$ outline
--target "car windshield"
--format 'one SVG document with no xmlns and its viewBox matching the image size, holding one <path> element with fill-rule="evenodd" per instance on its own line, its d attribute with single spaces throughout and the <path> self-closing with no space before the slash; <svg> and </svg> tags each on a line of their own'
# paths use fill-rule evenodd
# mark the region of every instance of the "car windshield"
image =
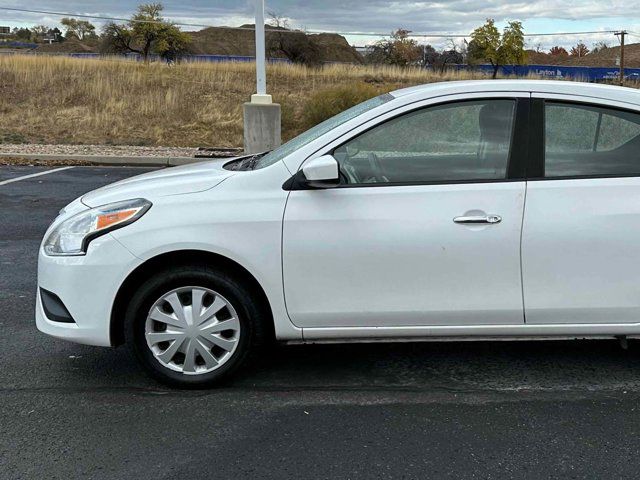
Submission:
<svg viewBox="0 0 640 480">
<path fill-rule="evenodd" d="M 266 167 L 279 161 L 298 149 L 304 146 L 333 129 L 362 114 L 393 99 L 393 96 L 389 94 L 384 94 L 361 103 L 342 112 L 333 117 L 322 122 L 277 148 L 263 156 L 258 158 L 253 162 L 252 169 L 258 169 Z"/>
</svg>

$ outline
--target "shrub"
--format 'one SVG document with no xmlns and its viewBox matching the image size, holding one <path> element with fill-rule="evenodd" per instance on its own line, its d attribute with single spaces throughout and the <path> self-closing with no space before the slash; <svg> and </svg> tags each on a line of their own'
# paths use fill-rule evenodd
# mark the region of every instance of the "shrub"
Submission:
<svg viewBox="0 0 640 480">
<path fill-rule="evenodd" d="M 360 82 L 351 85 L 343 86 L 322 90 L 312 95 L 305 104 L 303 114 L 303 123 L 305 128 L 309 128 L 351 107 L 376 96 L 382 92 L 377 88 L 367 83 Z"/>
<path fill-rule="evenodd" d="M 0 144 L 23 144 L 28 143 L 27 139 L 21 133 L 8 131 L 9 132 L 0 131 Z"/>
</svg>

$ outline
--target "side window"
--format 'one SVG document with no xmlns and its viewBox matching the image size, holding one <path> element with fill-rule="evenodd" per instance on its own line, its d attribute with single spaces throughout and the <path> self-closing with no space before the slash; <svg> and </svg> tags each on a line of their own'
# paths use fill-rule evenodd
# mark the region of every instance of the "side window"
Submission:
<svg viewBox="0 0 640 480">
<path fill-rule="evenodd" d="M 607 108 L 565 103 L 545 102 L 545 178 L 603 175 L 629 175 L 640 174 L 640 155 L 638 151 L 640 144 L 640 114 L 621 111 Z"/>
<path fill-rule="evenodd" d="M 340 165 L 341 171 L 349 184 L 391 183 L 506 179 L 515 112 L 515 100 L 499 99 L 478 101 L 466 101 L 425 108 L 396 117 L 361 134 L 335 149 L 333 153 Z"/>
</svg>

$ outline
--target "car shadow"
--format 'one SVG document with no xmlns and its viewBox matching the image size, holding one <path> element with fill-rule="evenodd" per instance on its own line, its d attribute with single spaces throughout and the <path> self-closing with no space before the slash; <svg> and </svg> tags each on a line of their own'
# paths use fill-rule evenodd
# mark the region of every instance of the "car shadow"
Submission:
<svg viewBox="0 0 640 480">
<path fill-rule="evenodd" d="M 317 390 L 386 390 L 431 391 L 439 389 L 450 391 L 519 391 L 523 390 L 548 391 L 576 389 L 585 390 L 640 390 L 640 357 L 637 353 L 640 344 L 630 341 L 628 350 L 623 350 L 617 341 L 580 341 L 472 342 L 377 343 L 277 346 L 265 348 L 253 356 L 245 367 L 223 385 L 222 389 L 239 389 L 284 391 Z M 115 387 L 154 389 L 164 388 L 146 376 L 126 349 L 87 349 L 83 350 L 85 360 L 73 366 L 73 374 L 86 384 L 100 383 Z"/>
</svg>

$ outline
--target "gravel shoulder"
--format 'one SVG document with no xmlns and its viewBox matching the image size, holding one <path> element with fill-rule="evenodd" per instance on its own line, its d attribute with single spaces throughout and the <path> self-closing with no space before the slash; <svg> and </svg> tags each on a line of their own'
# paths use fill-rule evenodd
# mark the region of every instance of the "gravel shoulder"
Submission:
<svg viewBox="0 0 640 480">
<path fill-rule="evenodd" d="M 222 148 L 168 147 L 150 147 L 119 145 L 78 145 L 34 144 L 12 144 L 0 143 L 0 165 L 11 166 L 52 166 L 71 165 L 80 166 L 99 165 L 144 166 L 175 166 L 198 162 L 213 158 L 229 158 L 242 154 L 242 148 Z"/>
<path fill-rule="evenodd" d="M 198 152 L 198 148 L 182 147 L 157 147 L 139 146 L 113 145 L 59 145 L 37 144 L 0 144 L 0 155 L 74 155 L 114 156 L 115 157 L 194 157 Z"/>
</svg>

